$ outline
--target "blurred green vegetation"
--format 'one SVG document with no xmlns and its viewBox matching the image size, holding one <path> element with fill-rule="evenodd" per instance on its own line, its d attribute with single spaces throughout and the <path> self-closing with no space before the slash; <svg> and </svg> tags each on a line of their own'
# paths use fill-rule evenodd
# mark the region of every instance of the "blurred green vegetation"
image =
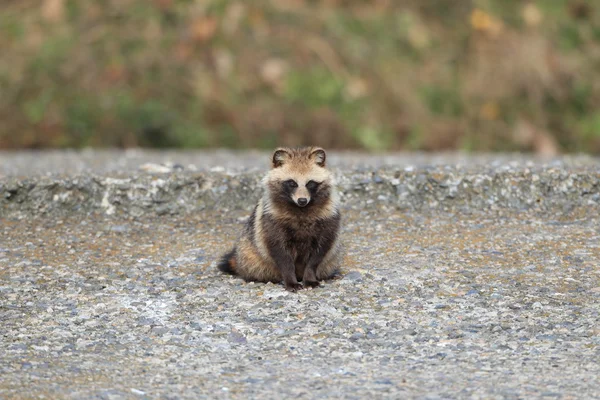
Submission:
<svg viewBox="0 0 600 400">
<path fill-rule="evenodd" d="M 493 151 L 533 151 L 545 154 L 564 152 L 600 153 L 600 3 L 583 0 L 474 0 L 468 1 L 424 0 L 254 0 L 6 0 L 0 6 L 0 148 L 93 147 L 272 147 L 278 145 L 318 144 L 330 148 Z"/>
</svg>

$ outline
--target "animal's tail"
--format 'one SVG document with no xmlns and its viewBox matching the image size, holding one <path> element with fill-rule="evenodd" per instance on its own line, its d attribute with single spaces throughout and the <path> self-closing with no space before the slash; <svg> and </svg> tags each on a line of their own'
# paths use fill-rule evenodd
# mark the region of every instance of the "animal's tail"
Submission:
<svg viewBox="0 0 600 400">
<path fill-rule="evenodd" d="M 218 265 L 219 270 L 227 274 L 236 275 L 236 259 L 235 257 L 236 249 L 234 248 L 223 256 L 219 262 Z"/>
</svg>

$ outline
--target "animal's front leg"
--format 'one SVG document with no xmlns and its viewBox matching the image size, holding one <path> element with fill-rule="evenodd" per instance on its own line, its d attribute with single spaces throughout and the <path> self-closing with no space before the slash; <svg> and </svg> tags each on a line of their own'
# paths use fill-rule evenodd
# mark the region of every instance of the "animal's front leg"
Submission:
<svg viewBox="0 0 600 400">
<path fill-rule="evenodd" d="M 316 243 L 308 259 L 304 272 L 303 279 L 303 283 L 305 287 L 318 287 L 320 284 L 317 278 L 316 272 L 318 267 L 323 261 L 325 256 L 331 247 L 331 242 L 330 244 L 328 240 L 324 243 Z"/>
<path fill-rule="evenodd" d="M 307 287 L 318 287 L 320 284 L 317 279 L 316 276 L 316 267 L 314 268 L 309 267 L 311 266 L 307 266 L 304 272 L 303 281 L 304 286 Z"/>
<path fill-rule="evenodd" d="M 326 248 L 321 248 L 319 247 L 313 251 L 308 260 L 306 267 L 304 271 L 303 279 L 303 283 L 305 287 L 318 287 L 320 284 L 316 276 L 316 272 L 319 265 L 320 265 L 330 248 L 330 246 Z"/>
<path fill-rule="evenodd" d="M 300 284 L 297 280 L 295 272 L 295 268 L 293 263 L 290 259 L 290 261 L 283 264 L 278 264 L 281 271 L 284 283 L 286 290 L 290 291 L 295 292 L 303 288 L 302 284 Z"/>
<path fill-rule="evenodd" d="M 285 250 L 281 245 L 274 245 L 269 248 L 272 257 L 281 274 L 286 290 L 294 292 L 303 288 L 303 286 L 297 281 L 294 262 L 291 256 Z"/>
<path fill-rule="evenodd" d="M 313 249 L 309 257 L 303 276 L 303 285 L 309 287 L 316 287 L 320 285 L 317 279 L 317 269 L 323 261 L 328 253 L 332 248 L 335 242 L 339 228 L 340 222 L 340 218 L 339 215 L 324 222 L 323 223 L 323 232 L 312 245 Z"/>
</svg>

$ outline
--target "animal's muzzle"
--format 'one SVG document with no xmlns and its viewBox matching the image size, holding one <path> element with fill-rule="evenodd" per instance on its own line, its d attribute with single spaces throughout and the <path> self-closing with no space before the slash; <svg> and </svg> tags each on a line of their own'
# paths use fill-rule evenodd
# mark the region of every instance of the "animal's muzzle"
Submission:
<svg viewBox="0 0 600 400">
<path fill-rule="evenodd" d="M 303 207 L 307 205 L 309 201 L 307 198 L 298 198 L 297 201 L 298 206 Z"/>
</svg>

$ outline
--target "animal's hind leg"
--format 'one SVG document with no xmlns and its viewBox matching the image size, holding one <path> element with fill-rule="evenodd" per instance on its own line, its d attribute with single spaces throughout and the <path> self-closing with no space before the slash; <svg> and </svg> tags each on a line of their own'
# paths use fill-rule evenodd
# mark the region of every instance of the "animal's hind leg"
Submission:
<svg viewBox="0 0 600 400">
<path fill-rule="evenodd" d="M 315 272 L 316 280 L 320 281 L 332 278 L 339 270 L 341 266 L 343 257 L 343 249 L 341 245 L 337 243 L 318 266 Z"/>
<path fill-rule="evenodd" d="M 236 272 L 243 278 L 248 281 L 271 282 L 281 282 L 282 277 L 278 269 L 271 260 L 266 259 L 259 254 L 258 252 L 247 240 L 243 239 L 240 243 L 237 254 L 238 255 Z"/>
</svg>

